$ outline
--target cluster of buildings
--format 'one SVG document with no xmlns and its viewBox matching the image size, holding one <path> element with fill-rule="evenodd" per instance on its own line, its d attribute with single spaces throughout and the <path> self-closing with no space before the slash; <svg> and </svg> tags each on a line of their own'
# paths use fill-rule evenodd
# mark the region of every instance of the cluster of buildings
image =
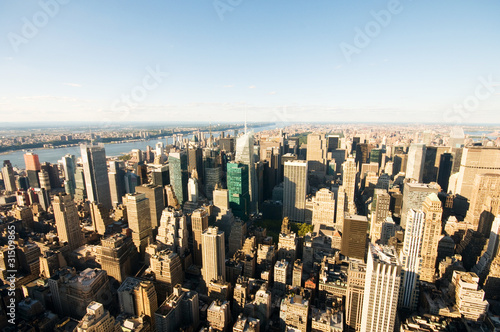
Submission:
<svg viewBox="0 0 500 332">
<path fill-rule="evenodd" d="M 326 132 L 324 127 L 306 127 L 311 131 L 302 134 L 295 127 L 288 129 L 217 136 L 195 133 L 191 137 L 175 136 L 172 144 L 159 143 L 145 151 L 134 150 L 125 158 L 108 158 L 103 144 L 82 144 L 80 156 L 66 155 L 56 164 L 41 163 L 35 153 L 26 152 L 24 170 L 14 168 L 8 160 L 2 162 L 0 188 L 0 328 L 4 331 L 305 331 L 500 331 L 500 140 L 475 142 L 455 127 L 451 132 L 347 129 Z M 15 319 L 10 321 L 9 299 L 15 299 Z M 15 229 L 15 235 L 9 239 L 9 230 Z M 15 292 L 10 292 L 10 284 L 15 284 Z M 15 282 L 9 277 L 14 270 Z"/>
</svg>

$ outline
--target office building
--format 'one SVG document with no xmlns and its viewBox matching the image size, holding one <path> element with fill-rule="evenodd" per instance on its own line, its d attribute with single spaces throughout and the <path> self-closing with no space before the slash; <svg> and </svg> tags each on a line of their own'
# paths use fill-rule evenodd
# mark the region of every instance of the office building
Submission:
<svg viewBox="0 0 500 332">
<path fill-rule="evenodd" d="M 309 170 L 312 172 L 316 172 L 320 175 L 324 175 L 326 171 L 326 164 L 328 148 L 328 143 L 325 134 L 309 134 L 307 137 L 307 155 L 306 159 L 308 163 Z"/>
<path fill-rule="evenodd" d="M 179 204 L 183 204 L 187 199 L 187 185 L 189 177 L 187 156 L 185 151 L 181 152 L 170 152 L 168 160 L 169 164 L 170 180 L 174 192 Z"/>
<path fill-rule="evenodd" d="M 225 243 L 224 232 L 220 231 L 217 227 L 208 227 L 202 234 L 202 262 L 203 266 L 202 271 L 203 279 L 207 285 L 212 280 L 218 280 L 219 278 L 225 281 Z"/>
<path fill-rule="evenodd" d="M 246 165 L 248 168 L 248 188 L 250 205 L 249 208 L 249 212 L 254 212 L 257 208 L 257 203 L 259 199 L 258 195 L 257 178 L 255 167 L 254 146 L 254 139 L 252 131 L 247 133 L 245 128 L 245 133 L 236 139 L 236 149 L 235 162 Z M 237 216 L 239 215 L 233 211 Z M 229 182 L 228 185 L 229 188 Z"/>
<path fill-rule="evenodd" d="M 230 303 L 226 301 L 213 301 L 208 308 L 207 313 L 207 320 L 211 328 L 215 331 L 225 332 L 229 331 L 231 319 Z"/>
<path fill-rule="evenodd" d="M 352 258 L 363 260 L 365 259 L 366 251 L 367 239 L 368 221 L 367 217 L 363 216 L 355 215 L 346 215 L 344 220 L 344 224 L 342 238 L 342 246 L 341 253 L 345 256 Z"/>
<path fill-rule="evenodd" d="M 476 174 L 473 185 L 471 190 L 470 203 L 465 220 L 471 227 L 473 229 L 482 233 L 485 237 L 489 237 L 492 222 L 494 218 L 500 211 L 500 174 L 484 173 L 486 174 Z"/>
<path fill-rule="evenodd" d="M 168 332 L 174 332 L 182 330 L 195 331 L 198 327 L 200 321 L 199 312 L 200 314 L 198 293 L 194 291 L 182 288 L 180 285 L 175 287 L 173 292 L 159 307 L 154 316 L 157 331 Z"/>
<path fill-rule="evenodd" d="M 426 148 L 425 144 L 418 143 L 416 144 L 411 144 L 408 153 L 408 160 L 406 170 L 406 179 L 413 179 L 420 183 L 423 181 L 424 167 L 425 158 L 426 152 Z"/>
<path fill-rule="evenodd" d="M 416 210 L 420 210 L 424 201 L 426 197 L 433 193 L 437 194 L 441 188 L 436 183 L 430 184 L 414 183 L 408 182 L 404 184 L 403 198 L 403 202 L 401 214 L 401 227 L 405 229 L 406 219 L 406 215 L 410 209 Z"/>
<path fill-rule="evenodd" d="M 274 267 L 274 289 L 282 294 L 286 291 L 286 286 L 288 283 L 288 277 L 290 273 L 290 265 L 288 261 L 284 260 L 279 260 L 281 261 L 277 261 Z"/>
<path fill-rule="evenodd" d="M 362 314 L 360 331 L 365 332 L 393 332 L 395 328 L 395 324 L 398 304 L 398 298 L 400 289 L 401 267 L 393 247 L 381 247 L 371 243 L 369 244 L 364 293 Z"/>
<path fill-rule="evenodd" d="M 110 193 L 111 197 L 112 205 L 116 207 L 118 205 L 122 203 L 122 198 L 126 193 L 125 178 L 125 174 L 126 176 L 124 161 L 119 161 L 113 160 L 109 162 L 110 168 L 108 174 L 109 181 L 110 187 Z"/>
<path fill-rule="evenodd" d="M 102 239 L 101 244 L 98 248 L 98 253 L 101 259 L 101 268 L 107 272 L 108 276 L 113 278 L 120 283 L 136 269 L 135 265 L 137 250 L 130 237 L 118 233 Z"/>
<path fill-rule="evenodd" d="M 143 184 L 143 185 L 136 187 L 136 193 L 144 193 L 146 197 L 149 201 L 149 206 L 151 217 L 151 225 L 153 229 L 159 227 L 162 214 L 162 212 L 165 208 L 163 189 L 163 187 L 151 184 Z"/>
<path fill-rule="evenodd" d="M 450 293 L 454 298 L 456 304 L 463 318 L 472 321 L 481 321 L 485 319 L 489 308 L 489 303 L 485 299 L 485 292 L 479 286 L 479 278 L 475 273 L 471 272 L 453 271 L 452 281 L 450 285 Z"/>
<path fill-rule="evenodd" d="M 24 159 L 27 172 L 28 171 L 39 171 L 41 170 L 41 166 L 39 160 L 39 158 L 37 154 L 30 152 L 28 152 L 24 154 Z"/>
<path fill-rule="evenodd" d="M 307 327 L 309 318 L 310 301 L 310 296 L 304 292 L 299 293 L 301 294 L 290 294 L 286 296 L 281 300 L 280 307 L 280 313 L 281 329 L 283 330 L 292 328 L 293 329 L 301 331 L 307 331 Z"/>
<path fill-rule="evenodd" d="M 312 222 L 313 225 L 324 225 L 328 227 L 335 227 L 335 194 L 326 188 L 323 188 L 318 191 L 313 199 L 313 203 Z"/>
<path fill-rule="evenodd" d="M 103 204 L 108 209 L 112 209 L 110 189 L 106 159 L 105 149 L 103 144 L 98 145 L 81 145 L 81 153 L 84 173 L 87 197 L 90 202 L 95 202 Z"/>
<path fill-rule="evenodd" d="M 452 173 L 453 159 L 453 154 L 451 153 L 444 153 L 440 156 L 439 165 L 437 179 L 437 183 L 439 184 L 442 189 L 443 192 L 448 192 L 449 183 L 449 179 Z"/>
<path fill-rule="evenodd" d="M 191 220 L 193 244 L 193 260 L 194 264 L 200 267 L 202 266 L 202 234 L 208 227 L 208 212 L 206 208 L 199 208 L 193 212 L 191 216 Z"/>
<path fill-rule="evenodd" d="M 79 323 L 76 329 L 77 332 L 115 332 L 115 321 L 114 317 L 110 315 L 109 311 L 104 309 L 104 307 L 101 303 L 93 301 L 87 307 L 87 311 L 85 315 Z"/>
<path fill-rule="evenodd" d="M 381 240 L 382 236 L 382 230 L 383 224 L 386 220 L 390 213 L 390 202 L 391 198 L 387 191 L 383 189 L 375 189 L 373 200 L 371 204 L 371 213 L 370 234 L 370 238 L 372 243 L 376 243 Z"/>
<path fill-rule="evenodd" d="M 349 262 L 348 275 L 348 282 L 346 294 L 345 310 L 346 314 L 346 323 L 347 331 L 352 332 L 356 332 L 361 330 L 361 323 L 363 304 L 366 274 L 366 264 L 362 261 L 356 260 L 352 260 Z"/>
<path fill-rule="evenodd" d="M 14 173 L 12 165 L 9 160 L 4 160 L 2 170 L 2 176 L 4 183 L 5 188 L 7 192 L 14 192 L 17 190 L 15 180 Z"/>
<path fill-rule="evenodd" d="M 150 257 L 150 267 L 155 276 L 155 280 L 159 283 L 158 292 L 160 296 L 164 296 L 166 294 L 171 294 L 175 286 L 182 283 L 184 279 L 181 260 L 178 254 L 169 250 L 164 250 L 158 252 Z"/>
<path fill-rule="evenodd" d="M 73 250 L 84 244 L 84 238 L 80 226 L 80 221 L 76 205 L 69 194 L 60 194 L 54 197 L 53 205 L 54 215 L 58 236 L 60 241 L 67 242 L 71 250 Z"/>
<path fill-rule="evenodd" d="M 128 226 L 132 232 L 132 239 L 140 254 L 141 259 L 142 259 L 147 245 L 152 242 L 152 232 L 149 207 L 149 201 L 144 194 L 134 193 L 136 194 L 126 194 L 123 199 L 124 204 L 127 210 Z"/>
<path fill-rule="evenodd" d="M 357 209 L 356 208 L 355 200 L 356 180 L 356 174 L 357 174 L 355 161 L 352 157 L 348 157 L 342 166 L 342 186 L 345 191 L 346 195 L 347 207 L 347 211 L 351 214 L 356 214 Z"/>
<path fill-rule="evenodd" d="M 300 222 L 305 222 L 305 206 L 308 187 L 308 161 L 300 161 L 295 161 L 285 162 L 284 167 L 283 203 L 283 217 L 288 217 L 291 221 Z"/>
<path fill-rule="evenodd" d="M 422 263 L 420 273 L 420 281 L 432 282 L 431 283 L 435 281 L 435 269 L 437 262 L 439 240 L 441 239 L 442 227 L 442 215 L 443 211 L 441 202 L 435 193 L 433 193 L 426 198 L 422 206 L 422 210 L 425 215 L 425 224 L 422 237 L 422 252 L 421 250 Z"/>
<path fill-rule="evenodd" d="M 180 257 L 184 257 L 185 253 L 188 248 L 188 239 L 189 235 L 186 216 L 182 212 L 181 210 L 176 210 L 171 207 L 169 207 L 163 210 L 160 222 L 160 226 L 158 229 L 158 234 L 156 237 L 156 241 L 161 242 L 174 252 L 179 254 Z"/>
<path fill-rule="evenodd" d="M 250 210 L 249 178 L 248 174 L 249 170 L 248 165 L 240 163 L 227 163 L 227 177 L 228 195 L 229 205 L 234 215 L 239 218 L 246 221 L 248 217 Z"/>
</svg>

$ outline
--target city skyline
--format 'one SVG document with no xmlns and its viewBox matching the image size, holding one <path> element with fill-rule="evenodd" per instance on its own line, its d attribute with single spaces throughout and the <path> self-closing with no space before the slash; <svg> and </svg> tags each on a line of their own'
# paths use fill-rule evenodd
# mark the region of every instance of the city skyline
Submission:
<svg viewBox="0 0 500 332">
<path fill-rule="evenodd" d="M 47 122 L 56 121 L 133 122 L 156 119 L 173 120 L 187 114 L 190 118 L 207 122 L 232 121 L 243 122 L 246 113 L 250 121 L 272 121 L 286 123 L 313 121 L 475 123 L 490 123 L 500 106 L 499 85 L 500 69 L 496 62 L 500 54 L 500 47 L 491 41 L 499 39 L 498 3 L 476 4 L 446 1 L 430 6 L 422 2 L 400 1 L 357 3 L 319 1 L 314 8 L 300 2 L 274 3 L 239 1 L 209 1 L 195 6 L 171 1 L 145 5 L 131 2 L 121 7 L 113 3 L 87 2 L 81 3 L 58 0 L 47 0 L 28 4 L 8 2 L 0 15 L 0 69 L 4 74 L 1 81 L 0 108 L 3 122 L 30 121 Z"/>
</svg>

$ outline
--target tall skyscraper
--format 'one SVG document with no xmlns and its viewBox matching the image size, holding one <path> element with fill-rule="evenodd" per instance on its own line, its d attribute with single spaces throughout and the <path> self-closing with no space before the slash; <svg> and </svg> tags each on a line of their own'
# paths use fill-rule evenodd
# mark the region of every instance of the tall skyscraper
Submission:
<svg viewBox="0 0 500 332">
<path fill-rule="evenodd" d="M 382 247 L 370 243 L 369 245 L 363 303 L 361 332 L 393 332 L 395 328 L 395 324 L 398 302 L 401 274 L 401 266 L 395 252 L 395 249 L 391 247 Z"/>
<path fill-rule="evenodd" d="M 192 213 L 191 217 L 191 221 L 193 236 L 192 234 L 193 242 L 193 259 L 195 265 L 202 267 L 202 234 L 208 227 L 208 211 L 204 208 L 199 208 Z"/>
<path fill-rule="evenodd" d="M 85 180 L 87 196 L 90 202 L 95 202 L 103 204 L 108 209 L 112 208 L 109 182 L 104 145 L 81 145 L 81 153 L 83 165 Z"/>
<path fill-rule="evenodd" d="M 173 187 L 174 192 L 179 204 L 183 204 L 187 199 L 187 185 L 189 177 L 188 169 L 187 156 L 184 150 L 183 152 L 170 152 L 168 160 L 169 163 L 170 181 Z"/>
<path fill-rule="evenodd" d="M 382 226 L 385 221 L 389 215 L 389 211 L 390 203 L 391 198 L 387 191 L 383 189 L 375 189 L 372 204 L 371 218 L 370 233 L 370 238 L 372 243 L 376 243 L 381 239 L 382 233 Z"/>
<path fill-rule="evenodd" d="M 135 245 L 140 253 L 141 258 L 143 258 L 146 246 L 152 241 L 152 232 L 149 207 L 149 201 L 144 194 L 136 193 L 134 194 L 128 194 L 124 196 L 124 204 L 127 210 L 128 225 L 132 232 L 132 238 Z"/>
<path fill-rule="evenodd" d="M 341 253 L 346 256 L 357 259 L 363 260 L 365 259 L 367 239 L 368 221 L 367 217 L 363 216 L 355 215 L 347 215 L 346 213 L 344 221 L 342 239 L 342 248 Z"/>
<path fill-rule="evenodd" d="M 73 250 L 84 244 L 84 238 L 80 226 L 80 222 L 77 207 L 70 195 L 64 194 L 60 194 L 54 197 L 53 204 L 54 216 L 59 240 L 63 242 L 67 242 L 71 250 Z"/>
<path fill-rule="evenodd" d="M 4 160 L 2 170 L 2 176 L 4 183 L 6 191 L 11 192 L 13 192 L 17 190 L 16 186 L 13 168 L 12 165 L 9 160 Z"/>
<path fill-rule="evenodd" d="M 420 273 L 420 280 L 433 283 L 435 280 L 435 270 L 438 252 L 438 245 L 441 237 L 442 225 L 442 215 L 443 211 L 441 202 L 436 194 L 432 193 L 426 198 L 422 206 L 422 210 L 425 215 L 425 224 L 422 239 L 422 250 L 421 254 L 422 258 L 422 267 Z"/>
<path fill-rule="evenodd" d="M 199 183 L 199 184 L 203 185 L 204 183 L 203 159 L 202 153 L 202 149 L 198 147 L 190 147 L 188 150 L 188 172 L 191 177 L 193 173 L 196 169 L 197 179 Z"/>
<path fill-rule="evenodd" d="M 62 159 L 58 161 L 62 168 L 64 176 L 64 183 L 65 191 L 72 196 L 73 198 L 75 194 L 76 184 L 75 180 L 76 164 L 76 160 L 75 156 L 70 154 L 66 154 Z"/>
<path fill-rule="evenodd" d="M 444 192 L 448 192 L 449 180 L 452 171 L 453 163 L 453 154 L 451 153 L 443 153 L 440 157 L 439 167 L 438 171 L 437 182 L 441 187 L 443 191 Z"/>
<path fill-rule="evenodd" d="M 146 197 L 149 201 L 149 205 L 151 216 L 151 225 L 153 229 L 159 227 L 162 214 L 162 212 L 165 208 L 163 189 L 163 187 L 151 184 L 143 184 L 143 185 L 136 187 L 136 193 L 144 193 Z"/>
<path fill-rule="evenodd" d="M 417 211 L 412 209 L 407 214 L 406 228 L 403 249 L 400 255 L 400 259 L 402 263 L 402 267 L 403 273 L 401 287 L 400 306 L 405 309 L 414 311 L 417 308 L 418 302 L 420 273 L 422 257 L 421 258 L 422 240 L 423 232 L 425 224 L 425 214 L 421 210 Z"/>
<path fill-rule="evenodd" d="M 289 161 L 285 162 L 284 169 L 283 201 L 283 217 L 287 217 L 291 220 L 297 222 L 305 222 L 305 207 L 308 184 L 308 161 L 297 161 Z"/>
<path fill-rule="evenodd" d="M 212 280 L 216 280 L 221 279 L 225 282 L 225 243 L 224 232 L 219 231 L 217 227 L 208 227 L 202 234 L 202 255 L 203 257 L 202 262 L 203 266 L 202 271 L 203 279 L 207 285 Z"/>
<path fill-rule="evenodd" d="M 33 171 L 39 171 L 41 170 L 41 166 L 39 160 L 39 158 L 37 154 L 31 152 L 27 152 L 24 156 L 26 170 Z"/>
<path fill-rule="evenodd" d="M 492 221 L 499 212 L 500 194 L 500 174 L 494 174 L 488 173 L 486 174 L 476 174 L 473 187 L 471 191 L 470 204 L 465 221 L 471 225 L 473 229 L 481 232 L 485 237 L 489 237 Z"/>
<path fill-rule="evenodd" d="M 410 209 L 419 210 L 422 208 L 422 205 L 425 200 L 427 196 L 433 193 L 438 194 L 440 187 L 436 184 L 430 184 L 414 183 L 408 182 L 404 184 L 403 198 L 403 202 L 401 214 L 401 227 L 405 229 L 406 219 L 406 215 Z"/>
<path fill-rule="evenodd" d="M 237 138 L 236 143 L 236 152 L 235 161 L 248 166 L 248 184 L 249 192 L 250 204 L 249 208 L 251 212 L 255 211 L 257 207 L 258 197 L 257 181 L 255 169 L 254 146 L 253 132 L 244 132 L 246 133 Z"/>
<path fill-rule="evenodd" d="M 343 232 L 343 228 L 345 216 L 347 208 L 346 201 L 346 194 L 345 190 L 343 186 L 339 186 L 337 194 L 336 214 L 335 221 L 335 228 L 341 232 Z"/>
<path fill-rule="evenodd" d="M 356 164 L 354 158 L 350 157 L 349 156 L 342 166 L 342 185 L 346 193 L 347 203 L 347 211 L 351 214 L 356 214 L 357 209 L 356 208 L 355 201 L 356 179 Z"/>
<path fill-rule="evenodd" d="M 246 164 L 238 163 L 227 163 L 227 182 L 229 198 L 229 203 L 234 215 L 244 220 L 248 219 L 250 208 L 249 181 L 249 177 L 248 175 L 249 169 Z"/>
<path fill-rule="evenodd" d="M 464 148 L 460 165 L 455 193 L 459 194 L 469 199 L 472 199 L 472 191 L 476 174 L 500 174 L 500 168 L 497 166 L 500 165 L 500 148 L 488 147 L 472 147 Z"/>
<path fill-rule="evenodd" d="M 137 316 L 145 315 L 152 319 L 158 307 L 157 293 L 154 286 L 153 282 L 148 280 L 142 280 L 132 277 L 127 277 L 117 290 L 120 307 L 120 311 L 127 314 Z M 152 321 L 154 325 L 154 318 Z"/>
<path fill-rule="evenodd" d="M 309 134 L 307 137 L 307 158 L 309 170 L 313 172 L 317 172 L 321 175 L 324 175 L 326 171 L 326 164 L 328 148 L 328 143 L 325 134 Z"/>
<path fill-rule="evenodd" d="M 420 183 L 423 180 L 424 166 L 426 152 L 426 148 L 425 144 L 418 143 L 416 144 L 412 144 L 409 149 L 408 155 L 408 159 L 406 171 L 406 178 L 415 180 Z"/>
<path fill-rule="evenodd" d="M 113 206 L 117 206 L 117 205 L 122 203 L 122 197 L 126 194 L 125 181 L 125 166 L 123 161 L 116 161 L 112 160 L 114 161 L 110 161 L 110 168 L 108 174 L 110 187 L 110 191 L 111 199 Z"/>
</svg>

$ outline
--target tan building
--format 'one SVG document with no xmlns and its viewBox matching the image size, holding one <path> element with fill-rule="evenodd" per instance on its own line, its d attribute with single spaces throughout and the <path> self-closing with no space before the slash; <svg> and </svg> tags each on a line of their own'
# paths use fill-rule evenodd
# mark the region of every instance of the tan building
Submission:
<svg viewBox="0 0 500 332">
<path fill-rule="evenodd" d="M 323 310 L 313 308 L 311 311 L 311 332 L 343 332 L 343 316 L 344 316 L 342 311 L 335 311 L 331 309 Z"/>
<path fill-rule="evenodd" d="M 286 161 L 284 165 L 283 203 L 283 217 L 287 217 L 291 220 L 297 222 L 305 222 L 305 210 L 306 198 L 308 187 L 308 161 L 296 160 L 294 161 Z"/>
<path fill-rule="evenodd" d="M 465 221 L 472 226 L 472 229 L 481 232 L 484 236 L 489 237 L 489 229 L 493 220 L 494 216 L 500 213 L 500 174 L 485 173 L 487 174 L 476 174 L 473 185 L 471 189 L 470 206 Z"/>
<path fill-rule="evenodd" d="M 243 316 L 245 315 L 240 314 L 238 317 L 236 322 L 233 327 L 233 332 L 260 332 L 260 323 L 259 319 Z"/>
<path fill-rule="evenodd" d="M 77 208 L 75 203 L 69 194 L 60 194 L 54 197 L 53 204 L 54 216 L 58 235 L 60 242 L 67 242 L 71 250 L 78 248 L 84 244 L 84 238 L 80 226 L 80 221 Z"/>
<path fill-rule="evenodd" d="M 132 277 L 128 277 L 120 286 L 118 290 L 118 296 L 120 307 L 120 311 L 129 315 L 138 316 L 144 315 L 149 317 L 153 326 L 154 326 L 154 314 L 158 308 L 157 294 L 153 282 L 148 280 L 142 280 Z"/>
<path fill-rule="evenodd" d="M 346 193 L 347 207 L 347 211 L 352 215 L 356 214 L 357 209 L 355 203 L 356 178 L 357 172 L 355 159 L 349 156 L 342 166 L 342 186 Z"/>
<path fill-rule="evenodd" d="M 202 267 L 202 234 L 208 227 L 208 212 L 206 208 L 199 208 L 192 213 L 191 217 L 191 221 L 193 236 L 193 258 L 195 265 Z"/>
<path fill-rule="evenodd" d="M 137 251 L 130 237 L 127 237 L 122 234 L 115 234 L 103 239 L 101 242 L 101 246 L 98 247 L 98 253 L 101 258 L 101 268 L 107 271 L 108 276 L 112 277 L 121 283 L 125 278 L 131 274 L 132 270 L 132 265 L 136 260 Z"/>
<path fill-rule="evenodd" d="M 312 221 L 312 225 L 325 225 L 328 227 L 335 227 L 335 194 L 326 188 L 321 188 L 316 194 L 312 201 L 313 206 Z"/>
<path fill-rule="evenodd" d="M 163 287 L 158 291 L 160 295 L 165 295 L 165 292 L 161 290 L 163 289 L 169 294 L 173 293 L 172 292 L 174 287 L 178 284 L 182 284 L 184 275 L 182 269 L 181 261 L 179 255 L 169 250 L 159 251 L 156 255 L 151 256 L 150 261 L 150 267 L 155 276 L 155 278 Z"/>
<path fill-rule="evenodd" d="M 230 306 L 229 302 L 225 301 L 223 302 L 217 301 L 212 302 L 207 311 L 207 320 L 209 323 L 211 328 L 216 331 L 221 332 L 229 331 L 231 319 Z"/>
<path fill-rule="evenodd" d="M 325 174 L 326 168 L 327 154 L 328 150 L 327 141 L 325 134 L 309 134 L 307 137 L 307 154 L 306 158 L 309 163 L 310 161 L 310 170 L 317 173 Z"/>
<path fill-rule="evenodd" d="M 145 184 L 136 187 L 136 192 L 145 194 L 149 201 L 149 206 L 151 217 L 150 216 L 151 224 L 152 228 L 156 228 L 159 227 L 162 214 L 165 207 L 163 189 L 162 187 L 157 185 L 151 184 Z"/>
<path fill-rule="evenodd" d="M 225 243 L 224 232 L 220 231 L 217 227 L 208 227 L 202 234 L 202 253 L 203 257 L 202 262 L 203 266 L 202 271 L 203 279 L 207 285 L 212 280 L 217 280 L 220 278 L 225 282 Z"/>
<path fill-rule="evenodd" d="M 436 194 L 430 194 L 425 200 L 422 206 L 422 210 L 425 214 L 424 229 L 423 228 L 421 255 L 422 259 L 420 274 L 420 280 L 433 283 L 435 280 L 436 267 L 439 241 L 441 239 L 442 227 L 442 215 L 443 211 L 441 202 Z"/>
<path fill-rule="evenodd" d="M 383 224 L 386 220 L 390 213 L 389 211 L 391 198 L 387 191 L 382 189 L 375 189 L 374 195 L 371 208 L 370 238 L 372 243 L 377 243 L 381 240 L 382 236 L 382 230 Z"/>
<path fill-rule="evenodd" d="M 184 257 L 185 252 L 188 248 L 188 240 L 189 234 L 187 224 L 186 217 L 181 210 L 176 210 L 171 207 L 169 207 L 163 210 L 158 231 L 158 235 L 156 236 L 156 240 L 166 245 L 171 250 L 176 253 L 181 257 Z"/>
<path fill-rule="evenodd" d="M 338 231 L 343 232 L 344 221 L 345 219 L 345 215 L 347 211 L 347 205 L 346 192 L 343 186 L 338 187 L 337 200 L 336 213 L 335 222 L 335 226 Z"/>
<path fill-rule="evenodd" d="M 149 205 L 149 201 L 144 194 L 134 193 L 136 194 L 128 194 L 123 197 L 123 202 L 127 209 L 128 225 L 132 232 L 132 239 L 140 254 L 141 259 L 143 256 L 147 245 L 152 242 L 152 232 Z"/>
<path fill-rule="evenodd" d="M 280 319 L 283 325 L 281 326 L 282 330 L 289 328 L 293 328 L 302 331 L 307 331 L 307 326 L 309 317 L 309 313 L 310 305 L 308 296 L 304 292 L 300 295 L 288 295 L 282 299 L 280 307 Z"/>
<path fill-rule="evenodd" d="M 113 220 L 110 218 L 109 211 L 104 205 L 100 203 L 92 202 L 90 205 L 90 212 L 94 230 L 97 234 L 103 235 L 105 234 L 107 226 L 113 224 Z"/>
<path fill-rule="evenodd" d="M 292 286 L 295 287 L 302 287 L 302 279 L 303 265 L 301 260 L 300 259 L 296 259 L 293 265 L 292 278 Z"/>
<path fill-rule="evenodd" d="M 102 304 L 94 301 L 87 306 L 87 311 L 85 315 L 78 325 L 76 331 L 79 332 L 115 332 L 115 319 L 110 315 L 109 311 L 105 310 Z"/>
<path fill-rule="evenodd" d="M 485 299 L 485 294 L 483 290 L 479 288 L 479 277 L 474 273 L 471 272 L 453 271 L 452 283 L 450 285 L 450 295 L 454 296 L 456 304 L 460 312 L 465 319 L 474 321 L 483 320 L 488 312 L 489 304 Z"/>
<path fill-rule="evenodd" d="M 366 265 L 362 261 L 354 260 L 349 261 L 348 280 L 345 309 L 346 311 L 346 323 L 347 331 L 352 332 L 356 332 L 361 330 L 361 323 L 363 303 L 366 273 Z"/>
<path fill-rule="evenodd" d="M 500 174 L 500 149 L 495 147 L 464 147 L 460 165 L 455 192 L 471 200 L 475 178 L 477 174 Z"/>
<path fill-rule="evenodd" d="M 290 274 L 290 264 L 285 260 L 279 260 L 281 261 L 277 261 L 274 267 L 274 289 L 282 293 L 286 292 L 286 288 L 289 272 Z"/>
</svg>

